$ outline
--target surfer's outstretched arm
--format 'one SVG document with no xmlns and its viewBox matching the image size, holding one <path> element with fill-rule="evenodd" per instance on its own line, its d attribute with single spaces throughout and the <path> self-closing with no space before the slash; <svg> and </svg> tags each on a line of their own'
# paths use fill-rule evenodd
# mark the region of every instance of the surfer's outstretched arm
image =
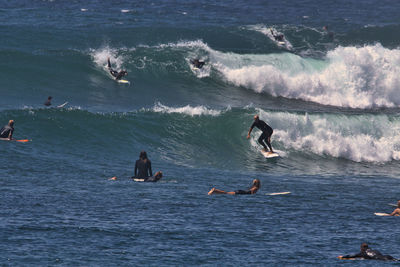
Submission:
<svg viewBox="0 0 400 267">
<path fill-rule="evenodd" d="M 109 59 L 108 57 L 107 61 L 108 65 L 107 65 L 110 70 L 111 68 L 110 57 Z"/>
</svg>

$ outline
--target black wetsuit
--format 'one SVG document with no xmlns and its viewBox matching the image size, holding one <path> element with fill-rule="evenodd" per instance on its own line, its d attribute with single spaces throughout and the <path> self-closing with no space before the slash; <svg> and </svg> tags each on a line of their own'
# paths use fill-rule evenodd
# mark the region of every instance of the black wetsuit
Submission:
<svg viewBox="0 0 400 267">
<path fill-rule="evenodd" d="M 197 60 L 191 60 L 191 63 L 196 67 L 200 69 L 204 66 L 205 62 L 200 61 L 196 59 Z"/>
<path fill-rule="evenodd" d="M 260 137 L 259 136 L 258 141 L 267 151 L 267 147 L 264 142 L 265 141 L 269 148 L 272 150 L 272 147 L 269 141 L 268 142 L 268 138 L 272 136 L 273 130 L 270 126 L 263 121 L 261 120 L 257 120 L 256 122 L 255 120 L 251 126 L 251 130 L 252 129 L 255 127 L 256 127 L 262 131 L 262 133 Z"/>
<path fill-rule="evenodd" d="M 135 175 L 134 178 L 145 179 L 146 179 L 152 176 L 152 174 L 151 161 L 147 159 L 148 160 L 144 160 L 140 159 L 136 161 L 135 166 L 135 172 L 134 170 Z"/>
<path fill-rule="evenodd" d="M 253 193 L 249 190 L 237 190 L 233 192 L 235 192 L 235 194 L 251 194 Z"/>
<path fill-rule="evenodd" d="M 4 127 L 0 129 L 0 138 L 7 138 L 10 136 L 10 132 L 12 136 L 14 129 L 14 128 L 8 125 L 7 125 L 5 126 Z"/>
<path fill-rule="evenodd" d="M 144 182 L 156 182 L 162 178 L 157 178 L 154 176 L 149 176 L 151 177 L 145 178 Z"/>
<path fill-rule="evenodd" d="M 112 69 L 110 61 L 108 59 L 108 68 L 110 72 L 110 74 L 114 77 L 115 77 L 116 80 L 120 80 L 122 77 L 126 75 L 126 72 L 122 70 L 122 71 L 119 72 Z"/>
<path fill-rule="evenodd" d="M 51 100 L 45 100 L 47 101 L 43 104 L 46 106 L 51 106 L 52 104 L 51 105 Z"/>
<path fill-rule="evenodd" d="M 382 255 L 379 251 L 370 249 L 366 249 L 366 250 L 354 255 L 346 255 L 341 258 L 346 259 L 368 259 L 379 260 L 392 261 L 396 261 L 398 260 L 389 255 Z"/>
</svg>

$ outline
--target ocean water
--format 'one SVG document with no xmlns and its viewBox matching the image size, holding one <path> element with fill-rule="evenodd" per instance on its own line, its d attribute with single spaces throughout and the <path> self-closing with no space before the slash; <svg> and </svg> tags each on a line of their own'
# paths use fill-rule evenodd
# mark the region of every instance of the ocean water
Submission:
<svg viewBox="0 0 400 267">
<path fill-rule="evenodd" d="M 27 1 L 0 1 L 0 124 L 4 125 L 12 118 L 15 122 L 15 138 L 33 140 L 27 143 L 1 141 L 0 182 L 0 263 L 5 266 L 303 266 L 332 266 L 344 264 L 336 256 L 357 252 L 361 243 L 366 241 L 373 248 L 400 258 L 397 218 L 376 217 L 373 212 L 391 212 L 399 198 L 400 154 L 400 3 L 393 1 L 270 1 L 125 1 Z M 257 142 L 260 131 L 254 130 L 250 140 L 245 137 L 256 113 L 274 129 L 272 145 L 281 155 L 279 159 L 264 160 Z M 146 150 L 155 171 L 162 170 L 165 177 L 157 183 L 135 183 L 131 179 L 140 150 Z M 255 177 L 261 180 L 261 189 L 253 196 L 206 195 L 212 187 L 227 190 L 247 189 Z M 130 85 L 116 83 L 105 70 L 108 56 L 116 69 L 127 69 Z M 274 43 L 270 28 L 285 35 L 286 44 Z M 191 69 L 190 62 L 195 57 L 207 62 L 202 70 Z M 54 107 L 68 101 L 66 108 L 47 108 L 42 104 L 51 94 Z M 380 262 L 352 261 L 357 266 L 376 265 Z M 290 191 L 289 195 L 269 196 L 268 193 Z"/>
</svg>

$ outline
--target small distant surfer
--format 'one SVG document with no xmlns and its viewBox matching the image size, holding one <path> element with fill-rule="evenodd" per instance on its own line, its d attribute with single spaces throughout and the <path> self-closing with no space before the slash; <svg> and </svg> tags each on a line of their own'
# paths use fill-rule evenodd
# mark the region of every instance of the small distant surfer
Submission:
<svg viewBox="0 0 400 267">
<path fill-rule="evenodd" d="M 193 59 L 189 61 L 191 62 L 191 64 L 195 67 L 199 69 L 201 69 L 205 64 L 205 62 L 203 61 L 198 60 L 200 59 Z"/>
<path fill-rule="evenodd" d="M 139 179 L 144 181 L 145 182 L 156 182 L 162 178 L 164 174 L 160 171 L 156 172 L 154 176 L 153 177 L 152 172 L 151 161 L 148 159 L 147 154 L 145 151 L 141 151 L 138 159 L 135 164 L 134 177 L 131 178 L 135 179 Z"/>
<path fill-rule="evenodd" d="M 52 105 L 51 100 L 52 100 L 52 96 L 49 96 L 45 102 L 44 105 L 48 107 Z"/>
<path fill-rule="evenodd" d="M 112 68 L 110 61 L 110 59 L 109 57 L 107 61 L 108 63 L 108 70 L 109 70 L 111 75 L 117 80 L 119 80 L 123 77 L 127 75 L 129 73 L 125 70 L 123 70 L 119 71 L 119 72 L 113 69 Z"/>
<path fill-rule="evenodd" d="M 247 190 L 241 190 L 231 191 L 229 192 L 213 188 L 208 192 L 208 195 L 217 194 L 227 194 L 232 195 L 251 194 L 255 194 L 258 190 L 260 188 L 261 184 L 259 179 L 254 179 L 252 183 L 252 187 Z"/>
<path fill-rule="evenodd" d="M 360 248 L 360 252 L 356 254 L 352 255 L 338 256 L 339 259 L 366 259 L 377 260 L 392 261 L 396 261 L 398 260 L 389 255 L 382 255 L 379 251 L 370 249 L 367 243 L 362 243 Z"/>
<path fill-rule="evenodd" d="M 10 140 L 12 140 L 12 138 L 14 130 L 14 122 L 13 120 L 9 120 L 8 124 L 1 128 L 0 131 L 0 138 L 4 138 Z"/>
<path fill-rule="evenodd" d="M 323 26 L 323 29 L 327 34 L 330 39 L 333 39 L 334 37 L 334 33 L 330 31 L 329 32 L 328 26 L 324 25 L 326 26 Z"/>
<path fill-rule="evenodd" d="M 262 131 L 262 133 L 260 137 L 258 138 L 258 142 L 264 147 L 265 151 L 268 151 L 267 145 L 272 153 L 274 152 L 271 145 L 271 137 L 273 133 L 273 129 L 267 124 L 263 121 L 259 119 L 259 115 L 255 115 L 254 117 L 254 121 L 250 128 L 248 133 L 247 138 L 248 140 L 250 137 L 250 135 L 254 127 L 256 127 Z M 264 142 L 265 140 L 265 144 Z"/>
<path fill-rule="evenodd" d="M 284 40 L 284 35 L 282 34 L 275 34 L 273 30 L 274 29 L 270 29 L 272 35 L 276 41 L 283 42 Z"/>
</svg>

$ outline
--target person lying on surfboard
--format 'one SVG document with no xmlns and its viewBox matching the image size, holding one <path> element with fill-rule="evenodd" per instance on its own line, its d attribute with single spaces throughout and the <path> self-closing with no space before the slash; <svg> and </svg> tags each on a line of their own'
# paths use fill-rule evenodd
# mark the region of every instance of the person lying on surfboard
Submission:
<svg viewBox="0 0 400 267">
<path fill-rule="evenodd" d="M 52 96 L 49 96 L 47 100 L 45 101 L 44 105 L 47 106 L 51 106 L 52 105 L 51 100 L 52 100 Z"/>
<path fill-rule="evenodd" d="M 270 30 L 272 35 L 276 41 L 283 42 L 284 40 L 284 35 L 282 34 L 276 34 L 276 36 L 271 28 Z"/>
<path fill-rule="evenodd" d="M 201 69 L 205 64 L 205 62 L 203 61 L 198 60 L 200 59 L 193 59 L 189 61 L 193 64 L 194 67 Z"/>
<path fill-rule="evenodd" d="M 12 140 L 12 138 L 14 130 L 14 122 L 13 120 L 9 120 L 8 124 L 1 128 L 0 131 L 0 138 L 4 138 L 10 140 Z"/>
<path fill-rule="evenodd" d="M 254 127 L 256 127 L 262 131 L 262 133 L 260 137 L 258 138 L 258 142 L 264 147 L 265 151 L 268 151 L 268 149 L 266 145 L 267 144 L 269 148 L 271 153 L 273 153 L 274 152 L 271 145 L 271 137 L 273 133 L 273 129 L 267 124 L 263 121 L 259 119 L 259 115 L 255 115 L 254 117 L 254 121 L 250 128 L 248 133 L 247 138 L 248 140 L 250 137 L 250 135 Z M 265 140 L 265 144 L 264 142 Z"/>
<path fill-rule="evenodd" d="M 352 255 L 338 256 L 339 259 L 370 259 L 377 260 L 392 261 L 396 261 L 398 260 L 389 255 L 382 255 L 379 251 L 370 249 L 367 243 L 362 243 L 360 248 L 360 252 L 356 254 Z"/>
<path fill-rule="evenodd" d="M 248 194 L 255 194 L 258 190 L 260 188 L 261 184 L 259 179 L 254 179 L 251 187 L 247 190 L 241 190 L 231 191 L 229 192 L 213 188 L 208 192 L 208 195 L 217 194 L 227 194 L 231 195 Z"/>
<path fill-rule="evenodd" d="M 110 58 L 108 58 L 108 68 L 110 72 L 110 74 L 114 77 L 115 77 L 116 80 L 120 80 L 123 76 L 127 75 L 129 73 L 125 70 L 123 70 L 119 71 L 119 72 L 113 69 L 112 68 L 110 61 Z"/>
<path fill-rule="evenodd" d="M 389 216 L 400 216 L 400 200 L 398 200 L 397 204 L 397 208 L 391 213 L 390 212 Z"/>
</svg>

